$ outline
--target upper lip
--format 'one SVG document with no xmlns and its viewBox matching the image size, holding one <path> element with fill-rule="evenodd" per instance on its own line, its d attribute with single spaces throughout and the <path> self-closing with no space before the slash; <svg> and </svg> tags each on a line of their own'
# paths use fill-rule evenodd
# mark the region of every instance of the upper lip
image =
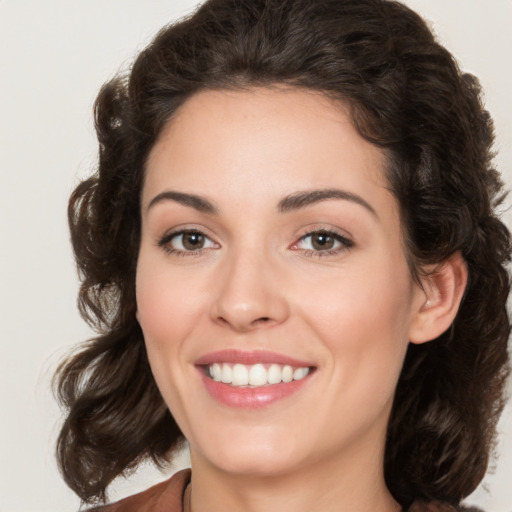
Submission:
<svg viewBox="0 0 512 512">
<path fill-rule="evenodd" d="M 226 363 L 251 365 L 259 363 L 264 364 L 272 364 L 289 365 L 295 367 L 309 367 L 314 366 L 311 362 L 298 359 L 274 352 L 263 350 L 253 350 L 225 349 L 208 353 L 201 356 L 195 361 L 195 365 L 200 366 L 210 365 L 214 363 Z"/>
</svg>

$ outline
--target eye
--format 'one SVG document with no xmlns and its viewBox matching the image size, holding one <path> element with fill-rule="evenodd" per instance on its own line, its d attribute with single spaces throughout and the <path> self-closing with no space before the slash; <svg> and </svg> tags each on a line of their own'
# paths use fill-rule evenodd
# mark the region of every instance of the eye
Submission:
<svg viewBox="0 0 512 512">
<path fill-rule="evenodd" d="M 194 254 L 204 249 L 215 248 L 219 246 L 202 232 L 195 230 L 183 230 L 165 235 L 158 243 L 158 245 L 164 248 L 167 252 L 177 254 Z"/>
<path fill-rule="evenodd" d="M 306 255 L 321 255 L 318 253 L 334 254 L 349 248 L 353 246 L 353 242 L 347 238 L 339 234 L 332 231 L 322 230 L 311 232 L 301 237 L 300 240 L 291 248 L 305 251 Z"/>
</svg>

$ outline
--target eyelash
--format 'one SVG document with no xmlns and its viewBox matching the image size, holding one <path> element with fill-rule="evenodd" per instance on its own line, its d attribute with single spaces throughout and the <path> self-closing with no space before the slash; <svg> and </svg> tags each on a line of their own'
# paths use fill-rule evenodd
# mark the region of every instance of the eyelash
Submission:
<svg viewBox="0 0 512 512">
<path fill-rule="evenodd" d="M 305 257 L 321 257 L 332 256 L 348 250 L 355 245 L 353 241 L 334 231 L 325 229 L 315 229 L 304 234 L 291 247 L 292 250 L 302 250 Z M 183 250 L 174 248 L 169 245 L 172 240 L 180 236 L 197 234 L 210 241 L 210 243 L 219 246 L 213 240 L 200 230 L 192 229 L 184 229 L 172 232 L 165 235 L 159 240 L 157 245 L 163 249 L 168 254 L 181 257 L 192 256 L 198 256 L 203 250 L 213 248 L 211 247 L 202 247 L 196 250 Z M 301 249 L 297 247 L 301 242 L 315 235 L 323 235 L 331 238 L 340 244 L 337 248 L 323 250 L 307 249 Z"/>
<path fill-rule="evenodd" d="M 211 247 L 204 248 L 202 247 L 196 250 L 192 250 L 188 251 L 174 248 L 169 245 L 172 240 L 180 236 L 187 235 L 191 235 L 196 234 L 201 236 L 205 239 L 216 245 L 210 238 L 200 230 L 192 229 L 184 229 L 172 232 L 165 235 L 159 240 L 157 245 L 163 249 L 166 253 L 174 256 L 178 256 L 182 257 L 199 255 L 203 249 L 208 249 Z"/>
<path fill-rule="evenodd" d="M 349 249 L 354 246 L 354 242 L 346 237 L 334 231 L 326 229 L 317 229 L 310 231 L 300 237 L 299 241 L 293 244 L 292 248 L 298 251 L 297 245 L 308 238 L 320 234 L 331 238 L 340 244 L 337 248 L 322 250 L 307 249 L 303 249 L 303 254 L 307 257 L 317 257 L 317 258 L 337 255 Z"/>
</svg>

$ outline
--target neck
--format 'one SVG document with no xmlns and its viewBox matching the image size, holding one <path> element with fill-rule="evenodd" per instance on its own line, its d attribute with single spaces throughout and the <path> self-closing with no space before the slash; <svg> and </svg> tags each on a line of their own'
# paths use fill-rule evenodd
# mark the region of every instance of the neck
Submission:
<svg viewBox="0 0 512 512">
<path fill-rule="evenodd" d="M 191 453 L 192 469 L 192 482 L 190 496 L 191 512 L 224 512 L 230 510 L 252 512 L 280 512 L 290 510 L 297 512 L 309 512 L 313 510 L 322 510 L 322 512 L 397 512 L 401 509 L 389 492 L 384 482 L 383 469 L 383 457 L 381 453 L 371 453 L 363 454 L 356 450 L 351 454 L 344 454 L 341 464 L 339 457 L 298 468 L 291 473 L 266 475 L 244 475 L 225 472 L 213 466 L 192 449 Z"/>
</svg>

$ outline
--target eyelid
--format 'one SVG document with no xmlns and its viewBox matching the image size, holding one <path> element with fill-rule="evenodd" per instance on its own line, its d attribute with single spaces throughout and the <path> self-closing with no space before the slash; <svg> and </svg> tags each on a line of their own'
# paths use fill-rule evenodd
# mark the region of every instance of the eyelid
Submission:
<svg viewBox="0 0 512 512">
<path fill-rule="evenodd" d="M 310 226 L 308 231 L 302 233 L 290 247 L 291 250 L 299 251 L 308 256 L 323 256 L 334 255 L 348 250 L 355 245 L 351 236 L 343 229 L 344 235 L 340 232 L 341 230 L 330 226 L 320 225 L 314 227 Z M 209 230 L 184 225 L 173 228 L 158 239 L 156 245 L 165 251 L 170 254 L 181 256 L 193 256 L 212 249 L 217 249 L 221 247 L 219 243 L 210 235 L 205 232 Z M 170 246 L 170 242 L 174 239 L 184 234 L 197 234 L 202 236 L 209 242 L 207 247 L 200 247 L 195 250 L 182 249 Z M 336 243 L 335 247 L 328 249 L 303 248 L 299 246 L 303 241 L 317 234 L 324 234 L 333 238 Z"/>
<path fill-rule="evenodd" d="M 156 240 L 158 246 L 162 241 L 171 239 L 174 236 L 184 233 L 197 233 L 202 235 L 212 240 L 216 238 L 210 229 L 202 224 L 193 222 L 189 223 L 180 223 L 166 229 L 162 228 L 162 229 L 155 232 Z M 158 234 L 159 232 L 164 234 Z"/>
<path fill-rule="evenodd" d="M 326 256 L 338 254 L 352 248 L 355 244 L 351 237 L 341 233 L 336 229 L 332 227 L 319 226 L 319 227 L 312 228 L 300 236 L 297 241 L 292 244 L 291 249 L 294 250 L 303 252 L 307 256 Z M 298 247 L 299 244 L 307 238 L 319 233 L 331 236 L 339 245 L 331 249 L 322 250 L 302 248 Z"/>
<path fill-rule="evenodd" d="M 207 234 L 203 230 L 193 227 L 180 226 L 169 231 L 159 238 L 156 244 L 165 251 L 170 254 L 181 256 L 192 256 L 200 254 L 201 252 L 220 247 L 220 246 L 213 238 L 213 237 Z M 201 247 L 195 250 L 187 250 L 174 248 L 169 245 L 172 240 L 186 234 L 197 234 L 202 236 L 213 244 L 208 247 Z"/>
</svg>

